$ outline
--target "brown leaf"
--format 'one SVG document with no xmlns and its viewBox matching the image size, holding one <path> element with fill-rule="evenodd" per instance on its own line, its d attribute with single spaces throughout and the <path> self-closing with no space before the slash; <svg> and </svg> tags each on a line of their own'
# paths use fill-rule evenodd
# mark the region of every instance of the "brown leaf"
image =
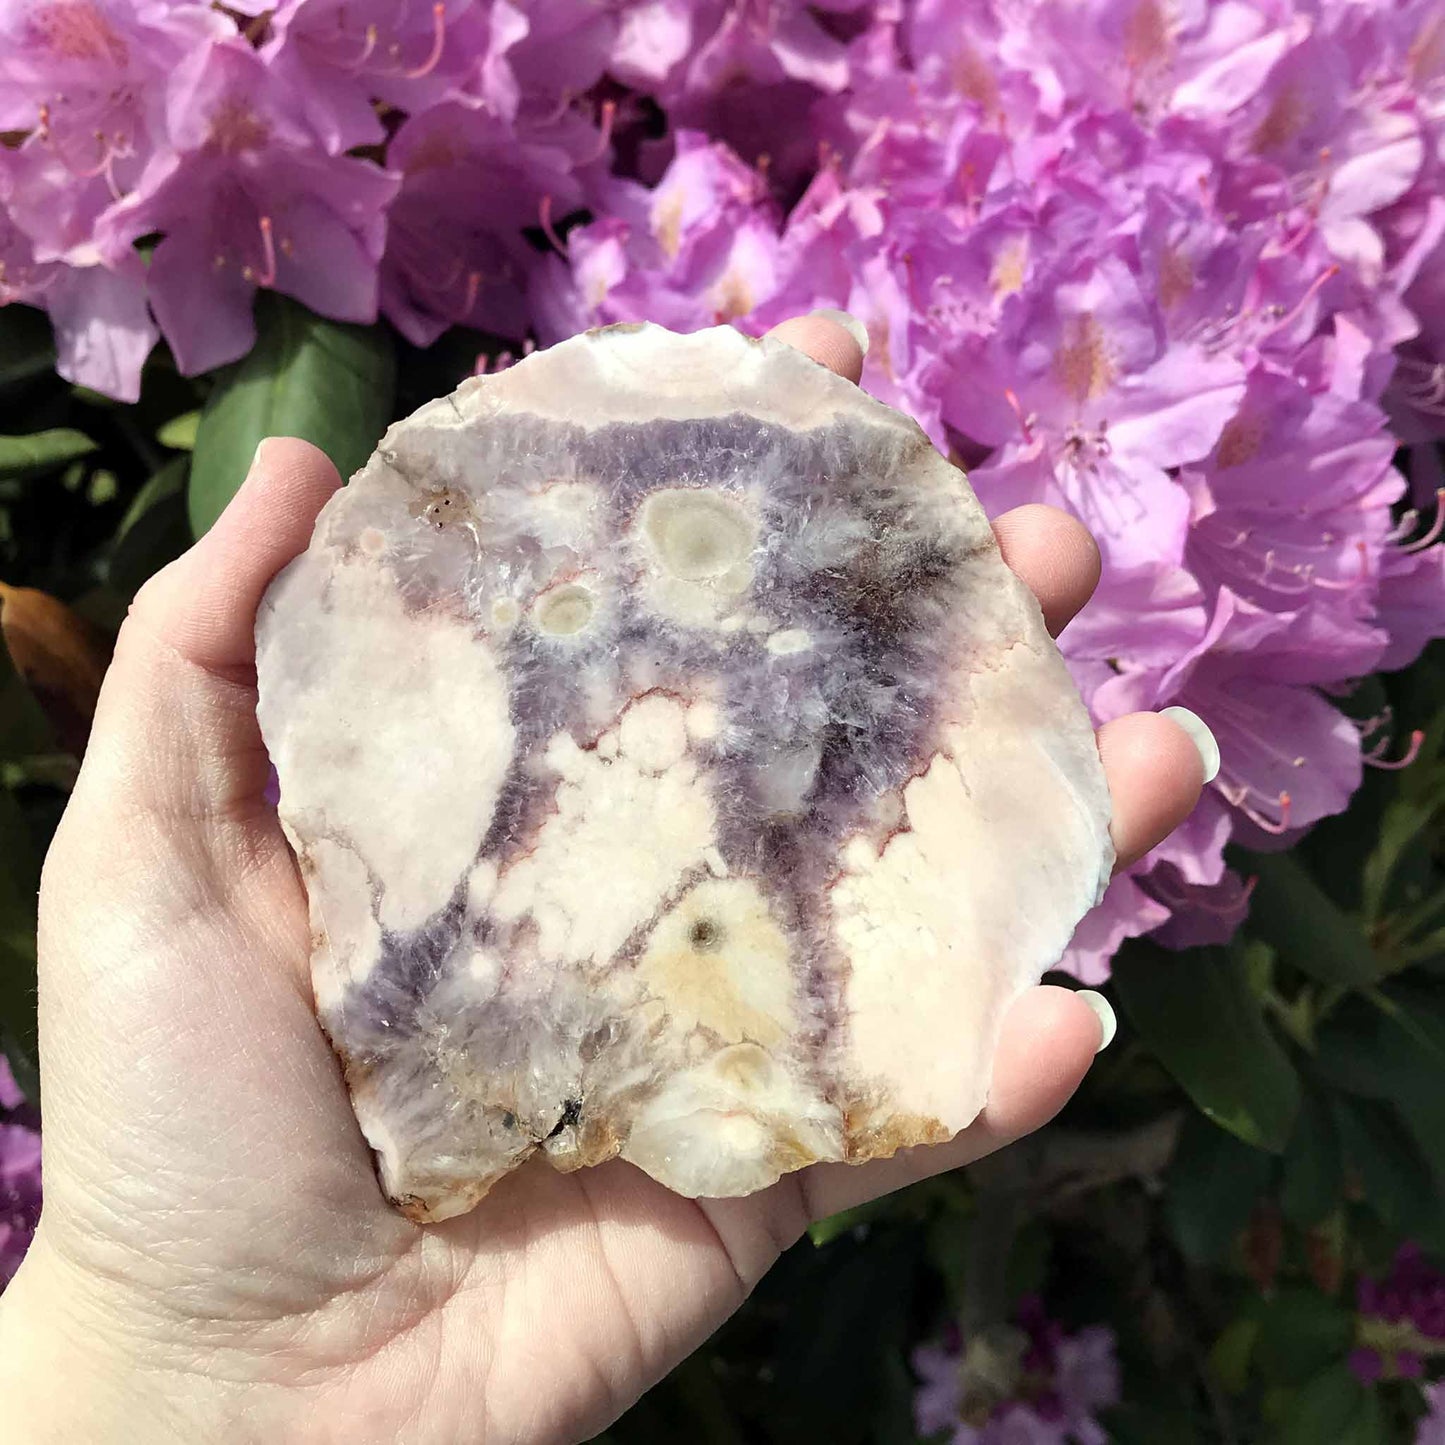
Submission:
<svg viewBox="0 0 1445 1445">
<path fill-rule="evenodd" d="M 1342 1213 L 1338 1213 L 1331 1218 L 1311 1228 L 1306 1235 L 1305 1244 L 1308 1269 L 1312 1280 L 1323 1293 L 1332 1296 L 1337 1294 L 1343 1281 L 1344 1271 L 1344 1222 Z"/>
<path fill-rule="evenodd" d="M 36 589 L 11 587 L 0 582 L 0 629 L 12 660 L 47 715 L 61 747 L 78 757 L 83 753 L 100 688 L 113 645 L 107 635 L 58 599 Z"/>
<path fill-rule="evenodd" d="M 1242 1251 L 1245 1270 L 1263 1294 L 1269 1294 L 1272 1290 L 1283 1258 L 1284 1236 L 1282 1214 L 1272 1202 L 1262 1201 L 1255 1208 L 1242 1236 Z"/>
</svg>

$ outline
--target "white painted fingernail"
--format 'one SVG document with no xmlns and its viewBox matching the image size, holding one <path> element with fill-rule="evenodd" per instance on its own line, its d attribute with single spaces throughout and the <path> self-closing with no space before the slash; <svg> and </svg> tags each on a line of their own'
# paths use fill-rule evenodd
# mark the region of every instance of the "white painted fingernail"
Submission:
<svg viewBox="0 0 1445 1445">
<path fill-rule="evenodd" d="M 264 452 L 272 438 L 266 437 L 258 443 L 244 480 L 249 481 L 257 474 L 263 462 Z"/>
<path fill-rule="evenodd" d="M 1101 1040 L 1095 1052 L 1102 1052 L 1113 1040 L 1117 1031 L 1117 1019 L 1112 1007 L 1104 995 L 1098 991 L 1086 989 L 1076 991 L 1076 997 L 1085 1003 L 1095 1014 L 1099 1021 L 1101 1029 Z"/>
<path fill-rule="evenodd" d="M 869 354 L 870 340 L 866 326 L 856 317 L 844 310 L 833 308 L 820 308 L 813 311 L 811 315 L 831 321 L 845 329 L 856 341 L 864 355 Z"/>
<path fill-rule="evenodd" d="M 1206 723 L 1191 710 L 1178 706 L 1172 706 L 1161 710 L 1160 716 L 1170 719 L 1187 733 L 1199 752 L 1204 771 L 1204 783 L 1208 784 L 1216 778 L 1220 769 L 1220 750 L 1214 735 Z"/>
</svg>

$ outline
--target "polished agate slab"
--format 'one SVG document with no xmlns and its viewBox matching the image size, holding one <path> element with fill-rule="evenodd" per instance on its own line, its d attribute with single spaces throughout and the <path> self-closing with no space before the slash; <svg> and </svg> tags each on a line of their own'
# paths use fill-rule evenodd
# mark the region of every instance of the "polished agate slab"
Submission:
<svg viewBox="0 0 1445 1445">
<path fill-rule="evenodd" d="M 620 1156 L 686 1196 L 746 1195 L 813 1161 L 862 1161 L 950 1138 L 982 1109 L 1002 1012 L 1056 960 L 1111 873 L 1108 798 L 1091 726 L 1032 597 L 1008 570 L 963 475 L 935 452 L 916 425 L 784 344 L 720 328 L 684 337 L 647 325 L 593 331 L 463 387 L 391 428 L 371 462 L 323 511 L 310 546 L 271 586 L 257 622 L 261 725 L 280 780 L 280 814 L 311 899 L 314 993 L 388 1196 L 414 1220 L 439 1220 L 466 1210 L 524 1160 L 570 1170 Z"/>
</svg>

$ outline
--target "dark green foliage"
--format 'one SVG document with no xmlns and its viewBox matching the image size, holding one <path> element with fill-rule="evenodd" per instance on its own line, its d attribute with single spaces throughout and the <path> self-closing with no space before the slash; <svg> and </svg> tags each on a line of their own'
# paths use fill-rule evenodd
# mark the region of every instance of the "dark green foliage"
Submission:
<svg viewBox="0 0 1445 1445">
<path fill-rule="evenodd" d="M 258 342 L 242 361 L 220 373 L 207 401 L 195 437 L 189 494 L 189 516 L 197 536 L 209 528 L 241 483 L 260 441 L 269 436 L 300 436 L 328 453 L 345 480 L 367 460 L 390 419 L 395 389 L 395 358 L 389 332 L 383 327 L 364 328 L 323 320 L 282 296 L 267 293 L 257 304 Z"/>
<path fill-rule="evenodd" d="M 1383 1414 L 1377 1394 L 1360 1384 L 1346 1368 L 1336 1363 L 1311 1379 L 1294 1397 L 1278 1435 L 1279 1445 L 1319 1445 L 1327 1440 L 1332 1445 L 1375 1445 L 1385 1439 Z"/>
<path fill-rule="evenodd" d="M 8 1058 L 19 1086 L 33 1096 L 38 1096 L 38 1057 L 36 1036 L 35 943 L 36 891 L 38 884 L 38 871 L 27 822 L 20 805 L 9 791 L 0 791 L 0 857 L 5 861 L 0 873 L 0 1049 Z"/>
<path fill-rule="evenodd" d="M 1401 772 L 1369 771 L 1348 814 L 1324 822 L 1290 852 L 1232 858 L 1256 882 L 1251 914 L 1235 944 L 1174 953 L 1141 941 L 1121 952 L 1111 988 L 1121 1032 L 1059 1120 L 1007 1156 L 1007 1167 L 959 1171 L 823 1222 L 789 1252 L 733 1321 L 600 1438 L 612 1445 L 913 1445 L 911 1349 L 952 1321 L 994 1324 L 1026 1293 L 1039 1294 L 1067 1329 L 1105 1321 L 1117 1334 L 1125 1398 L 1104 1420 L 1114 1445 L 1409 1445 L 1421 1398 L 1410 1380 L 1363 1386 L 1345 1364 L 1360 1335 L 1354 1286 L 1361 1271 L 1382 1273 L 1405 1236 L 1445 1255 L 1445 648 L 1436 647 L 1405 674 L 1367 680 L 1343 706 L 1362 719 L 1391 708 L 1402 730 L 1425 729 L 1418 761 Z M 456 330 L 422 353 L 385 331 L 333 325 L 270 295 L 258 307 L 259 344 L 245 361 L 214 377 L 184 379 L 162 352 L 151 360 L 138 404 L 120 407 L 57 379 L 46 319 L 23 306 L 0 309 L 0 500 L 0 582 L 45 589 L 113 631 L 138 588 L 220 514 L 264 434 L 298 433 L 325 447 L 344 475 L 361 464 L 388 423 L 468 376 L 487 338 Z M 34 927 L 39 864 L 76 769 L 0 646 L 0 1041 L 25 1089 L 36 1089 Z"/>
<path fill-rule="evenodd" d="M 1327 1098 L 1315 1087 L 1307 1086 L 1302 1096 L 1301 1107 L 1283 1157 L 1280 1203 L 1287 1220 L 1302 1227 L 1318 1224 L 1341 1204 L 1343 1183 L 1343 1161 L 1338 1132 Z"/>
<path fill-rule="evenodd" d="M 1228 1254 L 1269 1185 L 1272 1170 L 1269 1156 L 1209 1123 L 1201 1114 L 1188 1115 L 1166 1177 L 1165 1214 L 1179 1248 L 1191 1262 L 1206 1264 L 1219 1262 Z"/>
<path fill-rule="evenodd" d="M 1300 1086 L 1295 1070 L 1265 1020 L 1261 1003 L 1250 983 L 1241 948 L 1235 945 L 1173 952 L 1142 939 L 1128 944 L 1115 960 L 1113 981 L 1121 1004 L 1145 1044 L 1181 1085 L 1205 1115 L 1249 1144 L 1278 1153 L 1288 1140 L 1299 1104 Z"/>
</svg>

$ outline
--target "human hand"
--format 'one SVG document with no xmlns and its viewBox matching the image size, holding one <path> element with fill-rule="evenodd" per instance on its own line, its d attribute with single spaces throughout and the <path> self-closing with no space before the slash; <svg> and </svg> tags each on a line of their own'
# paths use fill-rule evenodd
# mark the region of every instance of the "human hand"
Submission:
<svg viewBox="0 0 1445 1445">
<path fill-rule="evenodd" d="M 472 1213 L 436 1226 L 411 1225 L 383 1200 L 335 1059 L 312 1012 L 306 896 L 273 810 L 263 799 L 268 763 L 255 720 L 253 617 L 270 578 L 306 544 L 318 510 L 340 481 L 321 453 L 297 440 L 267 442 L 242 489 L 210 534 L 143 588 L 121 633 L 80 779 L 45 866 L 39 938 L 46 1206 L 33 1250 L 0 1305 L 0 1394 L 24 1441 L 239 1441 L 560 1442 L 596 1432 L 713 1330 L 810 1221 L 989 1152 L 1047 1121 L 1078 1084 L 1101 1040 L 1098 1017 L 1070 990 L 1038 987 L 1008 1014 L 986 1112 L 952 1143 L 857 1167 L 813 1166 L 748 1199 L 686 1200 L 621 1161 L 563 1176 L 541 1166 L 510 1175 Z M 1171 721 L 1145 713 L 1110 723 L 1100 734 L 1122 863 L 1150 849 L 1193 808 L 1203 776 L 1195 744 Z M 1006 560 L 1037 595 L 1055 633 L 1089 597 L 1098 575 L 1097 551 L 1079 524 L 1044 507 L 1023 507 L 995 524 Z M 812 316 L 784 324 L 777 334 L 856 381 L 863 357 L 846 329 Z"/>
</svg>

